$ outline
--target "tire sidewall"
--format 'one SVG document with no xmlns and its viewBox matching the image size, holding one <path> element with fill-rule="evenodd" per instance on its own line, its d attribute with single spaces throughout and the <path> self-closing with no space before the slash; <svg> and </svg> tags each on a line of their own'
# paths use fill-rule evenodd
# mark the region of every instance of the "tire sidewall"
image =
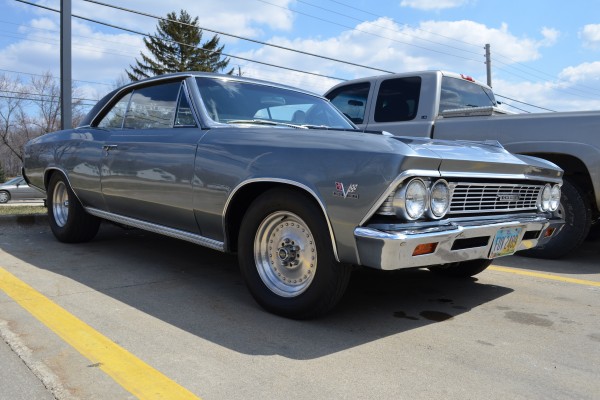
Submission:
<svg viewBox="0 0 600 400">
<path fill-rule="evenodd" d="M 543 246 L 522 252 L 522 255 L 527 256 L 551 259 L 563 257 L 571 252 L 579 246 L 585 239 L 590 229 L 591 221 L 591 205 L 584 193 L 573 181 L 567 178 L 563 182 L 560 208 L 564 211 L 562 217 L 566 222 L 559 233 L 547 243 Z"/>
</svg>

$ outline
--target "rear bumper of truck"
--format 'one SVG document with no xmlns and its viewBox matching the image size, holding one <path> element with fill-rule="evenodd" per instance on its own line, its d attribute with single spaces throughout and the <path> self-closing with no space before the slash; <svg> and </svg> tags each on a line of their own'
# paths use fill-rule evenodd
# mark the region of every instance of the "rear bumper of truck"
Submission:
<svg viewBox="0 0 600 400">
<path fill-rule="evenodd" d="M 526 250 L 545 243 L 558 233 L 564 224 L 564 220 L 538 216 L 502 216 L 504 217 L 480 220 L 452 221 L 434 226 L 414 227 L 408 228 L 400 224 L 382 224 L 355 228 L 354 232 L 360 264 L 364 266 L 385 270 L 391 270 L 421 267 L 478 259 L 488 259 L 497 257 L 498 241 L 494 239 L 507 232 L 513 232 L 513 245 L 506 255 L 510 255 L 514 251 Z"/>
</svg>

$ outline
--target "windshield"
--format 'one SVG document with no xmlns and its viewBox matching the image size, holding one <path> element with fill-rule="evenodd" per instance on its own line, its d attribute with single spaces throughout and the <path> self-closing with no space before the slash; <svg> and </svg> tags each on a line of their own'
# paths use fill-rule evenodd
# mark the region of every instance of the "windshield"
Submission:
<svg viewBox="0 0 600 400">
<path fill-rule="evenodd" d="M 242 123 L 259 123 L 266 126 L 272 125 L 299 126 L 314 126 L 345 129 L 354 129 L 351 123 L 334 107 L 326 100 L 320 97 L 282 88 L 259 84 L 218 78 L 197 77 L 196 79 L 203 102 L 209 117 L 216 122 L 237 124 Z"/>
<path fill-rule="evenodd" d="M 461 79 L 444 76 L 442 82 L 439 112 L 447 110 L 463 108 L 482 107 L 497 106 L 494 96 L 492 91 L 473 82 Z"/>
</svg>

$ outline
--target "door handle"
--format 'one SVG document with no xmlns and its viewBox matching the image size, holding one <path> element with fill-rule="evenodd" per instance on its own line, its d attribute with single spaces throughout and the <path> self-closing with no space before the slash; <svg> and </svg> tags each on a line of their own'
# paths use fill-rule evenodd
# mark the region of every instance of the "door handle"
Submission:
<svg viewBox="0 0 600 400">
<path fill-rule="evenodd" d="M 103 150 L 107 152 L 107 153 L 111 150 L 115 150 L 119 147 L 116 145 L 103 145 Z"/>
</svg>

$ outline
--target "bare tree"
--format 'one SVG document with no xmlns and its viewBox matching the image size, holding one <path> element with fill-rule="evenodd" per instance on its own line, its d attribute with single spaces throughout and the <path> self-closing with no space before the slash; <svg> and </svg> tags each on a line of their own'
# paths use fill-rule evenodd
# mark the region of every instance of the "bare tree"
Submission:
<svg viewBox="0 0 600 400">
<path fill-rule="evenodd" d="M 0 110 L 0 143 L 8 152 L 8 154 L 12 154 L 18 157 L 22 161 L 21 151 L 19 145 L 15 139 L 19 128 L 19 124 L 23 114 L 23 108 L 27 100 L 23 91 L 23 84 L 19 76 L 12 79 L 3 74 L 0 77 L 0 91 L 1 95 Z"/>
<path fill-rule="evenodd" d="M 19 170 L 23 160 L 23 147 L 26 142 L 34 138 L 59 129 L 60 125 L 60 87 L 55 78 L 48 72 L 43 75 L 31 78 L 28 83 L 24 83 L 20 77 L 10 78 L 4 75 L 0 75 L 0 153 L 2 165 L 8 175 L 15 175 Z M 73 113 L 74 127 L 84 116 L 81 100 L 74 100 L 73 105 Z M 76 97 L 77 90 L 75 87 L 72 96 Z"/>
</svg>

